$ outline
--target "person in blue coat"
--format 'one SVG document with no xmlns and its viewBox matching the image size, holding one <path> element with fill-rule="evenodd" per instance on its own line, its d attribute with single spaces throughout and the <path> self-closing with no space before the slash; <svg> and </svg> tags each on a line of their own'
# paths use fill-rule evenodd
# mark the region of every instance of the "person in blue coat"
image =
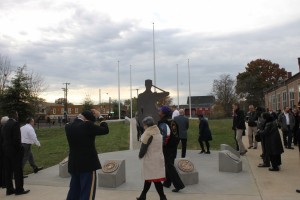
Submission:
<svg viewBox="0 0 300 200">
<path fill-rule="evenodd" d="M 202 150 L 198 153 L 200 154 L 204 154 L 202 153 L 209 154 L 210 154 L 210 146 L 209 141 L 213 140 L 212 139 L 212 137 L 208 122 L 204 117 L 203 113 L 202 115 L 201 113 L 199 116 L 199 136 L 198 141 L 200 145 L 201 149 Z M 206 152 L 204 146 L 203 142 L 205 142 L 205 143 L 207 150 Z"/>
</svg>

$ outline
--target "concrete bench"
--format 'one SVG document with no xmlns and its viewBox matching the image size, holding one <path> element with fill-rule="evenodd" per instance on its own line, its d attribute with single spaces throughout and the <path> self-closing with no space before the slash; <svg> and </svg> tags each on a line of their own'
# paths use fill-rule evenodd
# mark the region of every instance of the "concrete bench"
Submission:
<svg viewBox="0 0 300 200">
<path fill-rule="evenodd" d="M 232 151 L 226 150 L 224 150 L 219 152 L 219 171 L 224 172 L 229 172 L 238 173 L 242 171 L 242 163 L 241 159 L 231 152 Z"/>
<path fill-rule="evenodd" d="M 59 163 L 59 176 L 62 178 L 66 178 L 70 177 L 70 174 L 68 172 L 68 158 L 67 156 L 64 160 Z"/>
<path fill-rule="evenodd" d="M 102 168 L 98 174 L 98 187 L 116 188 L 117 187 L 122 184 L 126 182 L 125 165 L 125 160 L 107 160 L 102 166 Z"/>
<path fill-rule="evenodd" d="M 195 167 L 195 166 L 191 160 L 189 159 L 191 158 L 177 158 L 175 161 L 175 167 L 184 185 L 189 185 L 198 184 L 199 180 L 199 176 L 198 172 Z"/>
<path fill-rule="evenodd" d="M 234 154 L 239 158 L 240 158 L 240 154 L 239 151 L 238 151 L 229 145 L 225 144 L 221 144 L 220 147 L 220 149 L 221 151 L 226 150 L 230 151 L 233 155 Z"/>
</svg>

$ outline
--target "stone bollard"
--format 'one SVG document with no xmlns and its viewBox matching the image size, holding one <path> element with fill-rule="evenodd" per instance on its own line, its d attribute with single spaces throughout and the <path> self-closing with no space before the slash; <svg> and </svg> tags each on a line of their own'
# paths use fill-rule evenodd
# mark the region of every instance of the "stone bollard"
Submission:
<svg viewBox="0 0 300 200">
<path fill-rule="evenodd" d="M 62 178 L 66 178 L 70 177 L 70 174 L 68 172 L 68 158 L 67 156 L 64 160 L 59 163 L 59 176 Z"/>
<path fill-rule="evenodd" d="M 102 167 L 102 168 L 98 174 L 98 187 L 102 187 L 115 188 L 124 183 L 125 183 L 126 179 L 125 168 L 125 160 L 107 160 Z"/>
<path fill-rule="evenodd" d="M 224 150 L 219 152 L 219 171 L 225 172 L 229 172 L 238 173 L 242 171 L 242 163 L 241 159 L 234 154 L 232 153 L 228 150 Z"/>
<path fill-rule="evenodd" d="M 240 154 L 237 150 L 233 148 L 229 145 L 225 144 L 221 144 L 220 147 L 220 151 L 227 150 L 231 152 L 231 153 L 235 155 L 239 158 L 240 158 Z"/>
<path fill-rule="evenodd" d="M 177 158 L 174 163 L 177 171 L 184 185 L 189 185 L 198 184 L 199 178 L 198 172 L 195 167 L 192 161 L 188 158 Z"/>
</svg>

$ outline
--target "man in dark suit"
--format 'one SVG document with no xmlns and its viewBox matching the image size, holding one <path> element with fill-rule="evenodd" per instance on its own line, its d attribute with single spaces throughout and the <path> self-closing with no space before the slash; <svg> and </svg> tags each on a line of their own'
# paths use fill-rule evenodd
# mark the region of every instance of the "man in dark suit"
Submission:
<svg viewBox="0 0 300 200">
<path fill-rule="evenodd" d="M 18 114 L 16 111 L 12 111 L 9 115 L 9 119 L 3 127 L 2 129 L 3 143 L 5 170 L 6 174 L 5 178 L 6 186 L 6 195 L 10 195 L 12 194 L 19 195 L 26 194 L 31 190 L 24 190 L 23 185 L 24 185 L 23 174 L 22 164 L 23 156 L 23 148 L 21 142 L 21 137 L 20 126 L 18 122 L 17 123 L 18 118 Z M 15 182 L 15 189 L 14 189 L 12 180 L 14 176 Z"/>
<path fill-rule="evenodd" d="M 179 116 L 174 117 L 174 121 L 175 121 L 178 127 L 179 138 L 181 142 L 182 148 L 181 158 L 185 158 L 186 154 L 187 142 L 187 131 L 189 128 L 189 120 L 188 118 L 184 116 L 184 111 L 185 110 L 181 109 L 179 111 Z"/>
<path fill-rule="evenodd" d="M 109 129 L 106 122 L 102 122 L 99 126 L 95 124 L 96 118 L 100 118 L 100 113 L 96 110 L 92 109 L 91 111 L 85 111 L 76 118 L 73 123 L 66 124 L 65 129 L 67 138 L 69 145 L 69 157 L 68 170 L 71 175 L 70 189 L 68 193 L 67 200 L 91 199 L 95 199 L 96 185 L 96 170 L 101 169 L 101 167 L 95 145 L 95 137 L 98 135 L 104 135 L 109 133 Z"/>
</svg>

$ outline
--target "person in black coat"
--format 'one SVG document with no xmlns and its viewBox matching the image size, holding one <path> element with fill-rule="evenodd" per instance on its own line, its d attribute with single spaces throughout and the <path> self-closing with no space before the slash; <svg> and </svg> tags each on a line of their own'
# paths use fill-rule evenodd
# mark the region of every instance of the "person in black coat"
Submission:
<svg viewBox="0 0 300 200">
<path fill-rule="evenodd" d="M 206 154 L 210 154 L 210 146 L 209 141 L 213 140 L 212 139 L 212 137 L 208 122 L 204 117 L 203 114 L 200 114 L 199 117 L 199 134 L 198 141 L 200 145 L 201 149 L 202 150 L 198 153 L 200 154 L 204 153 Z M 203 142 L 205 142 L 207 150 L 208 151 L 205 151 Z"/>
<path fill-rule="evenodd" d="M 18 122 L 18 114 L 16 111 L 12 111 L 9 115 L 9 119 L 3 127 L 2 129 L 3 143 L 5 170 L 6 195 L 13 195 L 11 194 L 19 195 L 26 194 L 31 190 L 24 190 L 23 186 L 24 184 L 23 171 L 22 164 L 24 152 L 23 147 L 21 143 L 21 137 L 20 126 Z M 14 176 L 15 187 L 14 189 L 13 182 L 12 180 Z"/>
<path fill-rule="evenodd" d="M 70 188 L 68 193 L 67 200 L 91 199 L 95 199 L 96 179 L 96 170 L 101 169 L 101 165 L 99 160 L 97 151 L 95 145 L 95 137 L 98 135 L 104 135 L 109 133 L 109 129 L 106 122 L 102 122 L 99 126 L 94 124 L 95 120 L 100 117 L 100 112 L 93 109 L 90 111 L 85 111 L 76 118 L 73 123 L 67 124 L 66 123 L 65 130 L 69 146 L 69 155 L 68 170 L 71 175 Z"/>
<path fill-rule="evenodd" d="M 271 171 L 280 171 L 279 167 L 282 163 L 281 162 L 281 154 L 284 152 L 280 134 L 276 123 L 271 115 L 272 114 L 265 112 L 262 116 L 266 123 L 264 129 L 259 131 L 259 134 L 263 136 L 265 141 L 264 140 L 265 156 L 268 156 L 271 162 L 272 167 L 268 169 Z"/>
<path fill-rule="evenodd" d="M 5 188 L 6 188 L 5 179 L 4 161 L 4 155 L 3 146 L 3 142 L 2 129 L 3 125 L 7 122 L 9 118 L 6 116 L 1 118 L 0 131 L 0 187 Z"/>
<path fill-rule="evenodd" d="M 234 130 L 235 135 L 236 147 L 237 151 L 239 151 L 241 155 L 245 155 L 247 151 L 245 148 L 244 143 L 243 145 L 242 137 L 245 132 L 246 127 L 245 122 L 245 118 L 244 111 L 240 109 L 239 104 L 237 103 L 235 103 L 231 106 L 233 106 L 233 123 L 232 130 Z"/>
<path fill-rule="evenodd" d="M 158 126 L 160 130 L 163 137 L 163 152 L 165 161 L 166 179 L 164 183 L 163 182 L 163 186 L 169 188 L 173 182 L 175 189 L 172 190 L 172 192 L 177 192 L 185 187 L 185 186 L 180 178 L 176 169 L 174 165 L 174 162 L 177 155 L 177 146 L 179 141 L 179 137 L 177 133 L 173 131 L 174 127 L 176 124 L 175 122 L 173 123 L 170 121 L 172 113 L 170 108 L 167 106 L 163 106 L 160 108 L 159 115 L 160 119 L 158 122 Z M 174 128 L 178 130 L 178 127 Z"/>
</svg>

